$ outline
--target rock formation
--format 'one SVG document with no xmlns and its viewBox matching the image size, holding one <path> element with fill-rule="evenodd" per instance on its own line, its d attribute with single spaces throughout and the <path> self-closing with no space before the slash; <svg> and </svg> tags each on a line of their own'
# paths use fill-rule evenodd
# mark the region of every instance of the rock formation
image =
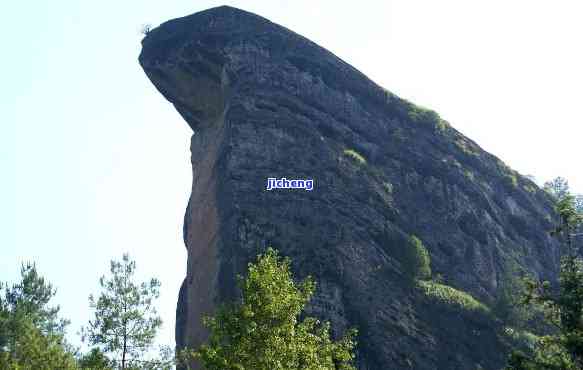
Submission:
<svg viewBox="0 0 583 370">
<path fill-rule="evenodd" d="M 192 145 L 193 186 L 184 221 L 184 239 L 188 252 L 187 273 L 178 298 L 176 334 L 177 347 L 200 345 L 208 335 L 201 324 L 201 315 L 211 313 L 217 304 L 237 297 L 235 278 L 256 255 L 272 245 L 291 258 L 296 277 L 314 276 L 318 282 L 317 293 L 309 307 L 309 313 L 332 322 L 335 336 L 351 325 L 359 329 L 358 369 L 496 369 L 504 363 L 505 351 L 492 318 L 429 295 L 409 282 L 404 256 L 410 234 L 418 236 L 429 251 L 434 276 L 441 276 L 443 283 L 469 295 L 489 306 L 497 295 L 503 272 L 514 264 L 541 278 L 556 279 L 558 246 L 547 234 L 554 221 L 551 202 L 542 190 L 446 123 L 435 113 L 419 107 L 385 90 L 327 50 L 285 28 L 256 15 L 230 7 L 219 7 L 167 22 L 147 33 L 139 61 L 150 80 L 165 98 L 170 101 L 193 130 Z M 313 191 L 285 189 L 266 190 L 266 180 L 271 177 L 314 179 Z"/>
</svg>

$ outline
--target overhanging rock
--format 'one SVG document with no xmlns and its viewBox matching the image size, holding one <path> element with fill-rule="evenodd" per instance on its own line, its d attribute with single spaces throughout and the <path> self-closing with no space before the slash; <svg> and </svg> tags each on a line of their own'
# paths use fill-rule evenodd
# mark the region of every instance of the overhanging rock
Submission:
<svg viewBox="0 0 583 370">
<path fill-rule="evenodd" d="M 229 7 L 219 7 L 164 23 L 145 36 L 139 62 L 156 88 L 171 102 L 194 131 L 192 139 L 193 189 L 185 217 L 184 238 L 188 250 L 187 273 L 178 299 L 176 346 L 198 347 L 209 335 L 201 324 L 201 315 L 212 313 L 217 304 L 236 297 L 235 276 L 245 272 L 246 264 L 271 245 L 293 260 L 294 273 L 300 278 L 313 274 L 319 285 L 308 313 L 330 321 L 336 335 L 353 325 L 359 329 L 358 368 L 363 369 L 493 369 L 502 367 L 506 352 L 498 337 L 495 319 L 488 315 L 436 299 L 411 283 L 407 277 L 406 249 L 410 235 L 417 235 L 430 252 L 434 277 L 441 274 L 446 284 L 489 305 L 494 299 L 504 271 L 514 264 L 542 278 L 556 279 L 557 245 L 546 232 L 553 224 L 552 204 L 542 190 L 458 132 L 433 112 L 419 108 L 380 87 L 335 55 L 289 30 L 256 15 Z M 314 189 L 266 189 L 268 177 L 314 180 Z"/>
</svg>

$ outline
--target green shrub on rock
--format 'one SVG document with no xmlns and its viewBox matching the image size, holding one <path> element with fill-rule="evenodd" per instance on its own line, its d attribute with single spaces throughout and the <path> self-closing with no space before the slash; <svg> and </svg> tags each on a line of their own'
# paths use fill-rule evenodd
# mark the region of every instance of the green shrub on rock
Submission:
<svg viewBox="0 0 583 370">
<path fill-rule="evenodd" d="M 408 244 L 405 250 L 404 263 L 406 272 L 413 280 L 427 280 L 431 278 L 430 255 L 420 239 L 413 234 L 409 239 Z"/>
<path fill-rule="evenodd" d="M 451 308 L 453 308 L 467 312 L 474 312 L 486 315 L 490 315 L 490 309 L 485 305 L 467 293 L 446 285 L 430 281 L 421 281 L 417 283 L 419 287 L 425 295 L 435 301 L 445 305 Z"/>
<path fill-rule="evenodd" d="M 347 156 L 354 160 L 361 165 L 363 165 L 367 163 L 366 159 L 361 154 L 356 151 L 352 149 L 345 149 L 343 153 Z"/>
<path fill-rule="evenodd" d="M 241 369 L 269 370 L 276 369 L 356 370 L 353 366 L 356 330 L 348 330 L 345 336 L 334 342 L 330 336 L 330 324 L 311 317 L 301 317 L 302 312 L 315 291 L 315 282 L 309 278 L 299 283 L 295 283 L 290 267 L 290 260 L 281 258 L 276 251 L 270 248 L 253 263 L 249 264 L 247 277 L 239 280 L 242 295 L 241 300 L 221 307 L 214 317 L 205 318 L 205 324 L 210 330 L 209 343 L 201 347 L 194 355 L 208 370 Z"/>
</svg>

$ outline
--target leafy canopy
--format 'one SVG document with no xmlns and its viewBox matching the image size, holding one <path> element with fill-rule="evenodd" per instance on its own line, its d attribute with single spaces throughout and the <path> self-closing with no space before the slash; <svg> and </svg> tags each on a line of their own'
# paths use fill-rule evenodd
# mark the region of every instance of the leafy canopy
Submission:
<svg viewBox="0 0 583 370">
<path fill-rule="evenodd" d="M 315 291 L 315 284 L 311 277 L 298 284 L 294 282 L 290 268 L 290 259 L 281 259 L 275 250 L 270 248 L 264 255 L 259 256 L 257 262 L 249 264 L 247 279 L 238 278 L 243 298 L 240 303 L 222 306 L 214 317 L 206 318 L 204 322 L 211 332 L 209 343 L 198 350 L 195 354 L 207 370 L 289 370 L 293 369 L 320 370 L 338 369 L 349 370 L 355 369 L 351 364 L 354 358 L 353 350 L 356 344 L 354 340 L 357 330 L 351 330 L 339 341 L 330 340 L 330 323 L 320 323 L 317 319 L 310 317 L 300 320 L 300 315 Z"/>
</svg>

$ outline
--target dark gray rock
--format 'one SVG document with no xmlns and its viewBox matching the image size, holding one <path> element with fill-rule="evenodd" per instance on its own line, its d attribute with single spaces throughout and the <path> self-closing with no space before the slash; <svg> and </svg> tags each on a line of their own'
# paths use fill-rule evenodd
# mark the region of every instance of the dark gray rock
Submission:
<svg viewBox="0 0 583 370">
<path fill-rule="evenodd" d="M 513 262 L 540 278 L 557 279 L 558 245 L 546 234 L 554 219 L 551 201 L 538 187 L 452 128 L 434 113 L 419 108 L 380 87 L 335 55 L 289 30 L 256 15 L 229 7 L 219 7 L 164 23 L 145 36 L 139 62 L 157 89 L 173 104 L 194 131 L 192 139 L 193 188 L 184 223 L 184 236 L 188 254 L 188 271 L 178 300 L 176 338 L 178 347 L 198 345 L 208 337 L 201 323 L 201 315 L 211 313 L 217 304 L 236 297 L 235 275 L 244 273 L 248 262 L 270 245 L 292 258 L 297 278 L 311 274 L 318 280 L 318 291 L 309 308 L 309 313 L 331 321 L 336 336 L 352 325 L 360 329 L 358 361 L 359 369 L 495 369 L 503 366 L 506 350 L 498 337 L 495 319 L 431 300 L 407 281 L 402 257 L 409 235 L 418 235 L 430 252 L 434 275 L 441 274 L 446 283 L 489 305 L 495 297 L 502 273 Z M 267 177 L 314 178 L 315 190 L 265 190 Z M 347 148 L 363 155 L 365 164 L 344 153 Z"/>
</svg>

